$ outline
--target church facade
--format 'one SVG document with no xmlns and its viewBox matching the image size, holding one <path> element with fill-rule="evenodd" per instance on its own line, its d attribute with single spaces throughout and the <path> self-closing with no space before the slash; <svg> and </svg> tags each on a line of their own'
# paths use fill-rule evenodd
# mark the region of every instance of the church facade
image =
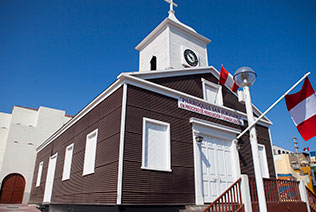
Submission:
<svg viewBox="0 0 316 212">
<path fill-rule="evenodd" d="M 228 86 L 218 85 L 219 71 L 208 65 L 206 45 L 211 41 L 199 34 L 195 30 L 178 21 L 171 6 L 168 17 L 153 30 L 136 48 L 140 53 L 139 72 L 121 73 L 115 82 L 83 109 L 70 121 L 62 127 L 51 137 L 38 147 L 30 203 L 48 205 L 50 209 L 64 211 L 79 208 L 85 211 L 104 209 L 108 211 L 146 211 L 153 207 L 166 211 L 172 211 L 187 204 L 202 205 L 212 202 L 242 174 L 254 176 L 254 169 L 248 132 L 237 142 L 233 141 L 239 133 L 247 127 L 247 117 L 244 103 L 239 102 L 237 94 Z M 262 177 L 275 178 L 275 172 L 269 127 L 272 123 L 265 117 L 256 124 Z M 254 115 L 258 117 L 262 113 L 253 105 Z M 228 81 L 232 81 L 232 76 L 228 75 Z"/>
</svg>

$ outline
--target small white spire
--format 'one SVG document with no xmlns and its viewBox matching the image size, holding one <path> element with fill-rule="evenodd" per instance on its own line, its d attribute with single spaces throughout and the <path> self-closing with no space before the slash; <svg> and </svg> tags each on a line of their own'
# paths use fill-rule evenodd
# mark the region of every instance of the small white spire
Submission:
<svg viewBox="0 0 316 212">
<path fill-rule="evenodd" d="M 168 18 L 173 21 L 181 25 L 190 30 L 194 32 L 196 32 L 195 30 L 188 26 L 182 23 L 177 19 L 175 15 L 175 11 L 173 10 L 173 6 L 178 7 L 178 5 L 172 1 L 175 1 L 173 0 L 166 0 L 164 1 L 170 4 L 170 9 L 168 13 L 169 13 L 169 14 Z"/>
<path fill-rule="evenodd" d="M 170 4 L 170 9 L 168 13 L 169 13 L 169 15 L 173 14 L 176 12 L 173 10 L 173 6 L 178 7 L 178 5 L 177 4 L 172 1 L 174 0 L 166 0 L 164 1 Z"/>
</svg>

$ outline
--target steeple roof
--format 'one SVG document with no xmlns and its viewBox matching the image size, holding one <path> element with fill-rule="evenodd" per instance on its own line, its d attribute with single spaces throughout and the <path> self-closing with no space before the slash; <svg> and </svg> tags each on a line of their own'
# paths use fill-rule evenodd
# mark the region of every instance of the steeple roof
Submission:
<svg viewBox="0 0 316 212">
<path fill-rule="evenodd" d="M 137 45 L 135 49 L 140 50 L 157 34 L 159 33 L 161 29 L 162 29 L 166 26 L 170 25 L 174 26 L 183 31 L 184 31 L 203 41 L 207 44 L 211 42 L 209 39 L 199 34 L 192 28 L 184 24 L 177 19 L 175 15 L 175 11 L 173 10 L 173 6 L 177 7 L 177 4 L 174 3 L 173 0 L 164 0 L 170 4 L 170 8 L 168 17 L 163 20 L 147 37 Z"/>
<path fill-rule="evenodd" d="M 184 31 L 200 40 L 204 41 L 206 45 L 212 41 L 207 38 L 203 36 L 198 33 L 192 28 L 182 23 L 176 18 L 174 14 L 170 13 L 169 12 L 169 16 L 162 21 L 154 30 L 137 45 L 135 49 L 140 50 L 149 42 L 154 38 L 156 34 L 157 34 L 165 27 L 170 25 L 175 27 L 183 31 Z"/>
</svg>

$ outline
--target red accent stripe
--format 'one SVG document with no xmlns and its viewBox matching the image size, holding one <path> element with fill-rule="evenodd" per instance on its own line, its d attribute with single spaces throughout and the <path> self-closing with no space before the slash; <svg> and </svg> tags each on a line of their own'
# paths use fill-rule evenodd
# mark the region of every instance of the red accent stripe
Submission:
<svg viewBox="0 0 316 212">
<path fill-rule="evenodd" d="M 285 100 L 288 111 L 289 111 L 293 108 L 299 103 L 302 101 L 315 93 L 309 80 L 308 77 L 306 77 L 303 85 L 301 90 L 299 92 L 292 94 L 287 95 L 285 96 Z"/>
<path fill-rule="evenodd" d="M 238 92 L 237 91 L 239 87 L 235 82 L 232 87 L 232 91 L 234 92 Z"/>
<path fill-rule="evenodd" d="M 305 141 L 306 141 L 316 136 L 316 115 L 315 115 L 310 118 L 301 123 L 302 124 L 297 125 L 297 128 L 299 132 Z"/>
<path fill-rule="evenodd" d="M 228 74 L 229 74 L 227 70 L 222 66 L 221 69 L 219 81 L 220 84 L 225 85 L 226 79 L 227 81 Z"/>
</svg>

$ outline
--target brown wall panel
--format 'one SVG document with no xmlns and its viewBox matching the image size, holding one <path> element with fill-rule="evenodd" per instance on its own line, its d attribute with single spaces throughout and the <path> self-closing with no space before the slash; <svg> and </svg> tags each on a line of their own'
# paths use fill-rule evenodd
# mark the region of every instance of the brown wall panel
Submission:
<svg viewBox="0 0 316 212">
<path fill-rule="evenodd" d="M 82 176 L 82 172 L 78 172 L 71 175 L 71 180 L 61 181 L 61 178 L 56 178 L 54 186 L 54 192 L 55 194 L 52 199 L 52 203 L 58 203 L 62 201 L 65 196 L 71 196 L 77 194 L 82 194 L 89 195 L 93 193 L 103 193 L 101 192 L 112 193 L 113 197 L 116 196 L 116 192 L 117 180 L 116 176 L 117 174 L 117 161 L 110 164 L 102 166 L 96 167 L 95 173 L 90 175 Z M 86 199 L 90 201 L 84 202 L 80 202 L 80 204 L 91 203 L 96 203 L 91 199 Z M 104 202 L 108 202 L 105 199 Z"/>
<path fill-rule="evenodd" d="M 151 81 L 164 86 L 192 95 L 198 97 L 203 98 L 203 96 L 202 83 L 201 78 L 203 78 L 216 84 L 219 83 L 217 79 L 214 75 L 210 73 L 205 73 L 207 74 L 200 74 L 184 76 L 180 76 L 164 78 L 161 78 L 150 80 Z M 245 112 L 245 106 L 239 102 L 237 96 L 234 95 L 229 89 L 222 85 L 222 89 L 224 105 L 230 108 L 233 108 L 240 111 Z"/>
<path fill-rule="evenodd" d="M 198 118 L 242 130 L 247 127 L 247 123 L 243 127 L 224 121 L 205 116 L 178 108 L 178 103 L 176 99 L 171 98 L 138 88 L 128 85 L 128 89 L 125 136 L 123 180 L 123 193 L 122 200 L 123 204 L 148 204 L 195 203 L 194 188 L 194 169 L 192 137 L 192 127 L 188 120 L 192 117 Z M 142 157 L 142 131 L 143 117 L 154 119 L 170 123 L 171 143 L 171 161 L 172 173 L 146 170 L 141 169 Z M 239 149 L 241 170 L 243 174 L 254 175 L 250 143 L 249 142 L 249 135 L 245 134 L 240 141 L 241 147 L 240 151 Z M 269 167 L 271 170 L 271 165 L 269 161 L 270 147 L 269 139 L 266 128 L 260 126 L 260 131 L 258 131 L 259 143 L 263 143 L 266 147 L 268 158 Z M 174 85 L 170 82 L 168 86 L 172 87 Z M 238 98 L 233 95 L 228 98 Z M 186 170 L 183 172 L 178 170 Z M 180 87 L 180 84 L 175 85 Z"/>
<path fill-rule="evenodd" d="M 44 170 L 43 168 L 41 187 L 35 188 L 36 179 L 33 180 L 31 199 L 31 203 L 41 203 L 43 199 L 44 190 L 48 164 L 50 156 L 58 152 L 54 183 L 51 203 L 58 204 L 68 204 L 72 203 L 87 204 L 95 203 L 110 204 L 115 204 L 117 196 L 117 176 L 119 152 L 120 129 L 121 117 L 122 88 L 120 88 L 89 112 L 46 147 L 38 153 L 34 172 L 37 177 L 38 163 L 44 159 Z M 82 176 L 86 139 L 86 135 L 98 128 L 97 150 L 96 154 L 95 173 L 90 175 Z M 62 181 L 62 176 L 65 153 L 65 148 L 72 143 L 74 143 L 70 180 Z"/>
<path fill-rule="evenodd" d="M 178 167 L 172 167 L 172 172 L 164 172 L 141 169 L 141 162 L 133 162 L 124 160 L 124 170 L 123 193 L 122 197 L 124 201 L 123 204 L 149 204 L 166 203 L 189 204 L 188 199 L 194 199 L 194 176 L 192 172 L 192 168 Z M 185 197 L 189 197 L 190 198 L 185 198 L 181 195 L 186 193 Z M 145 197 L 146 201 L 142 201 Z M 160 199 L 155 199 L 160 196 Z M 181 199 L 177 197 L 182 196 Z"/>
</svg>

